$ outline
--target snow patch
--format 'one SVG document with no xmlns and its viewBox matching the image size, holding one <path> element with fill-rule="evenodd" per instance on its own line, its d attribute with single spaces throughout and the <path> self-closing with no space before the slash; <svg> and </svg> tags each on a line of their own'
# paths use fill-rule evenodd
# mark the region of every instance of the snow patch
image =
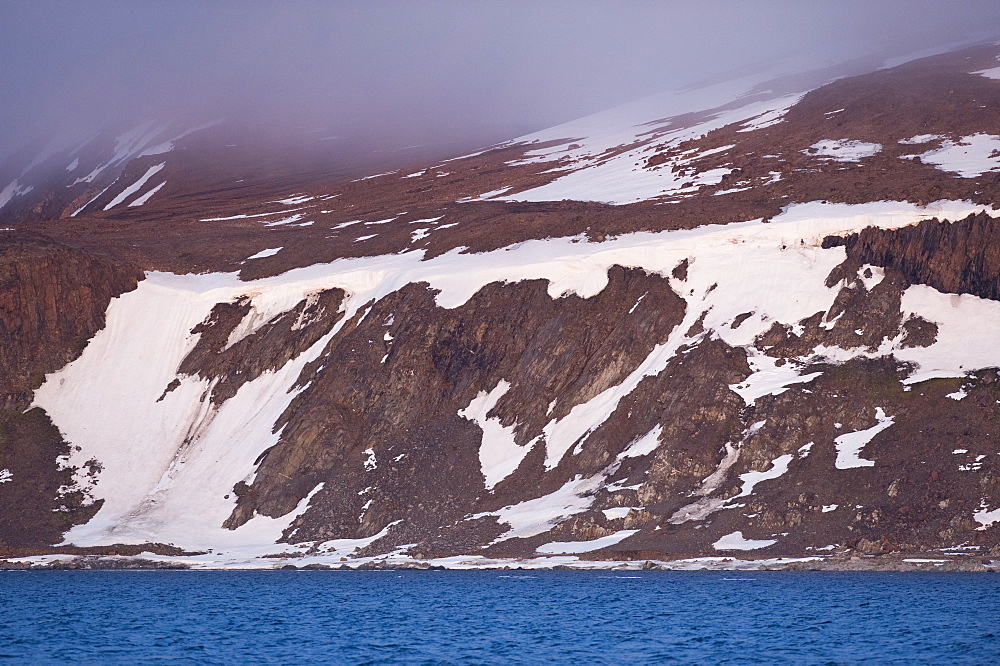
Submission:
<svg viewBox="0 0 1000 666">
<path fill-rule="evenodd" d="M 508 186 L 498 189 L 486 192 L 476 197 L 470 197 L 459 199 L 458 198 L 457 203 L 473 202 L 478 201 L 486 201 L 496 197 L 506 192 L 512 188 Z"/>
<path fill-rule="evenodd" d="M 716 550 L 752 550 L 764 548 L 777 543 L 776 539 L 757 540 L 744 538 L 742 531 L 736 531 L 722 537 L 712 544 Z"/>
<path fill-rule="evenodd" d="M 273 221 L 262 221 L 266 227 L 271 227 L 280 226 L 297 222 L 304 219 L 305 215 L 302 213 L 296 213 L 288 217 Z"/>
<path fill-rule="evenodd" d="M 147 156 L 165 153 L 173 150 L 176 142 L 195 132 L 203 130 L 219 124 L 225 119 L 221 118 L 191 128 L 172 138 L 164 142 L 143 151 L 139 156 Z"/>
<path fill-rule="evenodd" d="M 444 215 L 431 218 L 425 218 L 414 220 L 409 221 L 408 224 L 419 224 L 426 223 L 431 224 L 443 219 Z"/>
<path fill-rule="evenodd" d="M 771 462 L 771 467 L 766 471 L 745 473 L 740 475 L 740 479 L 743 481 L 741 492 L 732 499 L 748 496 L 752 493 L 755 486 L 763 481 L 775 479 L 783 475 L 788 469 L 789 465 L 793 458 L 792 454 L 785 454 L 775 459 Z"/>
<path fill-rule="evenodd" d="M 897 143 L 905 145 L 918 145 L 946 138 L 942 135 L 930 134 L 922 134 L 906 139 L 900 139 Z"/>
<path fill-rule="evenodd" d="M 351 182 L 359 182 L 367 180 L 381 177 L 397 173 L 397 171 L 388 171 L 390 172 L 385 172 L 374 174 L 360 178 L 350 181 Z"/>
<path fill-rule="evenodd" d="M 820 141 L 810 146 L 811 150 L 803 151 L 809 154 L 839 162 L 855 162 L 861 159 L 873 156 L 882 150 L 882 144 L 842 139 L 840 140 L 826 140 Z"/>
<path fill-rule="evenodd" d="M 351 556 L 356 552 L 387 536 L 391 528 L 403 521 L 398 520 L 390 523 L 377 533 L 368 537 L 353 539 L 335 539 L 322 542 L 316 546 L 316 551 L 327 555 L 331 555 L 337 558 Z"/>
<path fill-rule="evenodd" d="M 662 425 L 657 425 L 645 435 L 635 440 L 631 443 L 617 456 L 617 460 L 621 460 L 632 457 L 640 457 L 652 453 L 659 445 L 659 440 L 662 433 Z"/>
<path fill-rule="evenodd" d="M 239 219 L 244 219 L 262 217 L 268 217 L 274 215 L 278 215 L 290 213 L 301 209 L 290 209 L 290 210 L 253 214 L 241 214 L 223 217 L 206 218 L 199 220 L 204 222 L 221 221 L 225 221 Z"/>
<path fill-rule="evenodd" d="M 888 418 L 881 407 L 876 407 L 876 413 L 877 424 L 865 430 L 848 433 L 838 436 L 835 440 L 837 456 L 834 466 L 838 469 L 849 469 L 861 467 L 871 467 L 875 465 L 874 461 L 861 458 L 860 452 L 877 434 L 894 424 L 893 416 Z"/>
<path fill-rule="evenodd" d="M 143 205 L 167 183 L 164 181 L 130 203 L 127 207 L 137 207 Z"/>
<path fill-rule="evenodd" d="M 593 493 L 597 491 L 607 476 L 599 474 L 588 479 L 578 475 L 557 490 L 547 495 L 504 507 L 494 512 L 472 515 L 469 519 L 496 516 L 499 522 L 508 524 L 511 528 L 492 543 L 496 543 L 513 538 L 526 538 L 547 532 L 558 523 L 574 515 L 588 510 L 594 501 Z"/>
<path fill-rule="evenodd" d="M 1000 508 L 989 510 L 987 508 L 986 500 L 983 499 L 978 510 L 973 515 L 974 520 L 980 524 L 976 531 L 983 531 L 992 525 L 1000 521 Z"/>
<path fill-rule="evenodd" d="M 925 348 L 892 348 L 891 353 L 901 361 L 916 364 L 917 370 L 903 384 L 911 384 L 938 377 L 964 377 L 970 371 L 1000 365 L 1000 335 L 994 322 L 1000 321 L 1000 302 L 981 298 L 968 294 L 947 294 L 925 285 L 912 285 L 902 294 L 901 307 L 904 320 L 914 314 L 936 324 L 938 328 L 935 344 Z"/>
<path fill-rule="evenodd" d="M 34 188 L 31 186 L 21 186 L 16 179 L 6 186 L 0 193 L 0 208 L 1 208 L 11 201 L 16 196 L 17 196 L 29 193 Z"/>
<path fill-rule="evenodd" d="M 884 280 L 885 274 L 884 269 L 877 266 L 866 264 L 859 269 L 858 273 L 858 277 L 862 282 L 866 291 L 870 291 Z"/>
<path fill-rule="evenodd" d="M 282 246 L 277 248 L 272 248 L 263 250 L 251 256 L 246 259 L 248 261 L 254 259 L 263 258 L 275 255 L 284 248 Z"/>
<path fill-rule="evenodd" d="M 631 511 L 635 510 L 637 511 L 642 510 L 643 507 L 612 507 L 612 508 L 601 510 L 607 520 L 624 519 Z"/>
<path fill-rule="evenodd" d="M 286 205 L 296 205 L 314 200 L 316 197 L 303 194 L 299 194 L 283 199 L 272 202 L 273 203 L 278 203 Z"/>
<path fill-rule="evenodd" d="M 933 164 L 940 170 L 957 174 L 964 178 L 973 178 L 1000 169 L 1000 136 L 981 133 L 963 137 L 957 141 L 945 140 L 940 148 L 919 155 L 923 163 Z M 914 156 L 902 156 L 907 159 Z"/>
<path fill-rule="evenodd" d="M 778 359 L 758 353 L 748 357 L 747 361 L 752 371 L 751 375 L 738 384 L 729 385 L 730 389 L 739 394 L 747 405 L 753 405 L 758 398 L 769 395 L 778 395 L 788 390 L 790 384 L 803 383 L 811 381 L 823 373 L 817 372 L 800 375 L 794 364 L 787 362 L 781 366 L 777 365 Z"/>
<path fill-rule="evenodd" d="M 632 529 L 618 531 L 610 535 L 586 541 L 552 542 L 539 546 L 535 551 L 546 554 L 574 554 L 590 552 L 614 545 L 639 531 Z"/>
<path fill-rule="evenodd" d="M 115 197 L 102 209 L 106 211 L 121 203 L 136 192 L 140 190 L 150 178 L 165 167 L 167 163 L 161 163 L 151 167 L 135 182 L 126 188 Z"/>
<path fill-rule="evenodd" d="M 971 73 L 983 76 L 987 78 L 994 79 L 1000 79 L 1000 67 L 996 67 L 977 71 Z"/>
<path fill-rule="evenodd" d="M 785 98 L 787 105 L 769 110 L 750 120 L 745 123 L 742 129 L 737 130 L 738 133 L 742 133 L 754 131 L 775 125 L 783 121 L 788 109 L 801 99 L 802 95 L 797 95 L 791 98 Z"/>
</svg>

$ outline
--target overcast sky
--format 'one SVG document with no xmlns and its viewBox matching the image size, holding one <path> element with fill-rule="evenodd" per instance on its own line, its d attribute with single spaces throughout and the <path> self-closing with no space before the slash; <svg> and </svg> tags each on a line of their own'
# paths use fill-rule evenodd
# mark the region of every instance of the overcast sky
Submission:
<svg viewBox="0 0 1000 666">
<path fill-rule="evenodd" d="M 0 0 L 0 154 L 24 140 L 30 132 L 60 124 L 81 132 L 114 113 L 202 117 L 255 111 L 276 122 L 338 121 L 373 132 L 388 128 L 418 137 L 463 133 L 496 140 L 544 127 L 749 63 L 792 57 L 820 65 L 886 47 L 899 50 L 1000 36 L 1000 2 L 989 0 L 894 1 L 720 0 L 629 2 L 478 0 L 379 2 L 373 0 L 310 2 L 83 0 Z"/>
</svg>

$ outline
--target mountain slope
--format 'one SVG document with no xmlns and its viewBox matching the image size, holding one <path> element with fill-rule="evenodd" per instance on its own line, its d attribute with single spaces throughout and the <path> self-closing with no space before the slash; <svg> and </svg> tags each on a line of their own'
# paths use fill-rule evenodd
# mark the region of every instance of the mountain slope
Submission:
<svg viewBox="0 0 1000 666">
<path fill-rule="evenodd" d="M 93 301 L 107 322 L 81 351 L 51 351 L 30 405 L 58 427 L 64 452 L 53 470 L 3 454 L 0 499 L 27 502 L 30 475 L 73 474 L 53 499 L 51 485 L 36 492 L 50 503 L 72 496 L 64 549 L 200 551 L 177 561 L 214 565 L 277 566 L 428 559 L 453 565 L 514 560 L 589 567 L 587 561 L 674 561 L 692 557 L 815 558 L 840 563 L 854 556 L 928 553 L 988 565 L 1000 551 L 998 335 L 1000 276 L 994 241 L 1000 82 L 994 77 L 1000 49 L 991 45 L 818 85 L 815 77 L 756 78 L 648 100 L 467 156 L 404 171 L 301 187 L 282 195 L 178 202 L 170 217 L 154 208 L 31 223 L 39 238 L 147 275 Z M 40 528 L 0 534 L 8 547 L 42 550 L 54 540 Z M 20 449 L 43 451 L 41 437 L 21 435 Z M 11 319 L 24 318 L 26 305 L 11 305 Z M 10 248 L 26 242 L 12 230 Z"/>
</svg>

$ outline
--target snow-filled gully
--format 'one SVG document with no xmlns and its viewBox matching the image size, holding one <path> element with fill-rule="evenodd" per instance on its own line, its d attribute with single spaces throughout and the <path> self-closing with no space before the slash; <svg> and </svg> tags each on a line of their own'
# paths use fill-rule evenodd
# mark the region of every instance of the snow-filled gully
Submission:
<svg viewBox="0 0 1000 666">
<path fill-rule="evenodd" d="M 49 376 L 34 398 L 76 449 L 67 463 L 77 467 L 94 458 L 104 467 L 89 492 L 104 503 L 92 521 L 68 532 L 65 541 L 79 545 L 164 542 L 191 549 L 212 549 L 246 559 L 270 552 L 283 531 L 308 505 L 311 494 L 291 513 L 277 520 L 258 515 L 234 531 L 220 527 L 234 508 L 233 484 L 253 478 L 256 458 L 280 438 L 271 428 L 296 394 L 292 388 L 303 366 L 318 356 L 328 341 L 363 305 L 417 281 L 437 290 L 436 303 L 443 308 L 459 307 L 488 282 L 546 279 L 553 299 L 572 293 L 589 298 L 604 289 L 611 265 L 637 267 L 666 276 L 685 258 L 690 263 L 685 281 L 670 277 L 671 287 L 688 303 L 684 321 L 620 385 L 608 389 L 543 428 L 547 470 L 586 445 L 586 435 L 602 424 L 643 377 L 659 374 L 684 345 L 696 341 L 685 334 L 701 316 L 704 328 L 731 346 L 747 347 L 776 321 L 791 324 L 830 307 L 839 287 L 824 286 L 830 271 L 844 260 L 844 248 L 820 249 L 823 237 L 873 226 L 896 229 L 930 217 L 960 219 L 978 209 L 967 202 L 940 202 L 921 208 L 908 203 L 877 202 L 860 205 L 811 203 L 793 206 L 767 223 L 756 221 L 678 231 L 634 233 L 592 244 L 579 237 L 528 241 L 513 247 L 476 255 L 455 251 L 424 261 L 422 252 L 338 260 L 251 282 L 241 282 L 236 274 L 180 275 L 152 273 L 134 289 L 111 302 L 106 323 L 77 360 Z M 206 318 L 214 305 L 248 295 L 253 303 L 252 324 L 238 329 L 243 336 L 319 290 L 345 289 L 344 317 L 312 347 L 277 370 L 244 384 L 235 396 L 218 407 L 203 399 L 210 385 L 198 377 L 181 377 L 180 386 L 164 395 L 181 361 L 198 340 L 189 331 Z M 997 304 L 967 295 L 957 299 L 924 287 L 912 287 L 904 295 L 904 307 L 939 324 L 939 342 L 927 348 L 878 350 L 918 364 L 918 376 L 960 376 L 974 368 L 1000 364 L 995 346 L 988 351 L 952 342 L 973 335 L 996 335 L 979 330 L 1000 318 Z M 511 386 L 505 382 L 479 396 L 461 414 L 484 429 L 482 471 L 489 488 L 514 471 L 531 446 L 517 447 L 510 432 L 489 416 L 489 410 Z M 805 379 L 796 373 L 769 367 L 762 360 L 748 379 L 734 388 L 749 402 Z M 574 480 L 556 494 L 563 507 L 590 506 L 589 496 L 608 476 Z M 514 506 L 495 514 L 513 528 L 503 538 L 537 532 Z M 528 513 L 553 517 L 541 497 Z M 830 358 L 857 356 L 859 351 L 822 349 Z M 746 312 L 754 313 L 734 329 L 732 320 Z M 561 542 L 550 547 L 568 552 L 574 548 Z"/>
</svg>

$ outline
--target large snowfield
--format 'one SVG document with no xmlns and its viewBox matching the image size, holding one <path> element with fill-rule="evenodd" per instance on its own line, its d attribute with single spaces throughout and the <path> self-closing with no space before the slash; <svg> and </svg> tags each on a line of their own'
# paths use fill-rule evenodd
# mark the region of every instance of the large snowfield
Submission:
<svg viewBox="0 0 1000 666">
<path fill-rule="evenodd" d="M 258 458 L 281 439 L 273 426 L 300 390 L 295 381 L 339 330 L 368 305 L 410 284 L 426 283 L 440 308 L 459 308 L 486 284 L 547 280 L 549 297 L 594 297 L 606 287 L 611 266 L 635 267 L 663 277 L 686 305 L 683 321 L 622 380 L 545 425 L 540 436 L 523 446 L 514 441 L 515 424 L 505 426 L 489 412 L 513 386 L 506 378 L 479 394 L 455 414 L 482 430 L 479 471 L 487 492 L 516 471 L 534 446 L 544 447 L 544 471 L 555 469 L 647 377 L 659 375 L 682 350 L 712 336 L 746 351 L 752 374 L 730 387 L 747 405 L 819 376 L 798 370 L 810 362 L 891 356 L 914 367 L 907 384 L 939 377 L 961 377 L 980 368 L 1000 366 L 1000 303 L 970 295 L 945 294 L 922 284 L 904 290 L 902 316 L 917 315 L 937 325 L 936 341 L 928 347 L 903 347 L 901 334 L 875 349 L 819 346 L 790 363 L 777 364 L 754 341 L 777 322 L 794 330 L 805 317 L 830 312 L 839 291 L 857 278 L 869 289 L 882 278 L 880 269 L 827 287 L 827 276 L 847 258 L 844 247 L 822 248 L 823 238 L 872 228 L 897 229 L 931 218 L 959 220 L 984 208 L 969 201 L 940 200 L 923 205 L 897 201 L 844 204 L 815 202 L 789 205 L 772 218 L 670 231 L 628 233 L 593 242 L 582 236 L 530 240 L 476 255 L 459 248 L 429 259 L 423 251 L 336 260 L 253 281 L 241 281 L 236 273 L 186 274 L 148 273 L 135 289 L 110 302 L 106 327 L 95 335 L 78 359 L 50 375 L 36 392 L 34 404 L 45 409 L 73 449 L 63 464 L 84 470 L 92 459 L 101 464 L 95 477 L 78 472 L 75 483 L 102 505 L 93 519 L 66 532 L 65 543 L 79 545 L 166 543 L 208 555 L 177 559 L 195 566 L 273 567 L 286 560 L 262 557 L 279 551 L 296 553 L 295 565 L 372 561 L 352 554 L 386 535 L 392 524 L 369 538 L 275 545 L 323 484 L 280 519 L 256 515 L 234 531 L 221 526 L 236 508 L 235 483 L 253 481 Z M 618 205 L 654 199 L 694 196 L 700 185 L 718 184 L 730 169 L 719 168 L 693 174 L 684 171 L 691 162 L 710 153 L 724 154 L 731 146 L 677 154 L 659 168 L 646 168 L 652 149 L 671 151 L 684 141 L 736 122 L 746 131 L 774 126 L 816 81 L 796 89 L 773 90 L 765 83 L 784 71 L 773 72 L 662 94 L 504 143 L 538 145 L 514 163 L 553 163 L 551 183 L 512 193 L 504 186 L 460 201 L 590 201 Z M 229 338 L 230 346 L 319 291 L 344 289 L 343 317 L 304 353 L 248 382 L 220 406 L 207 399 L 213 381 L 176 373 L 199 338 L 190 332 L 219 304 L 247 298 L 253 307 Z M 542 535 L 569 517 L 591 509 L 595 494 L 627 457 L 651 454 L 660 441 L 658 425 L 593 477 L 572 479 L 556 490 L 488 513 L 509 529 L 496 540 Z M 931 135 L 913 137 L 903 143 L 936 143 L 920 157 L 943 171 L 969 177 L 998 169 L 997 136 L 977 134 L 954 140 Z M 119 138 L 113 158 L 77 180 L 90 182 L 108 167 L 132 155 L 151 156 L 169 152 L 178 140 L 206 125 L 175 135 L 149 124 Z M 618 543 L 635 532 L 624 529 L 599 539 L 546 542 L 531 566 L 606 567 L 615 563 L 584 562 L 577 555 Z M 863 457 L 865 445 L 895 422 L 880 406 L 876 424 L 836 437 L 838 470 L 874 465 Z M 853 163 L 880 153 L 881 144 L 831 137 L 810 147 L 819 159 Z M 736 459 L 727 455 L 717 472 L 702 483 L 705 494 L 677 513 L 671 522 L 694 521 L 726 506 L 706 496 Z M 774 459 L 767 470 L 742 474 L 744 497 L 758 484 L 785 474 L 792 456 Z M 713 543 L 721 554 L 764 548 L 774 541 L 745 538 L 738 530 Z M 152 165 L 103 208 L 112 209 L 138 194 L 165 165 Z M 474 556 L 428 561 L 452 567 L 500 566 L 498 561 Z M 739 561 L 722 556 L 688 561 L 691 567 L 740 567 Z M 300 208 L 279 211 L 292 216 L 266 224 L 302 226 Z M 317 198 L 304 193 L 271 202 L 296 207 Z M 202 218 L 201 223 L 270 216 L 269 212 Z M 280 253 L 284 247 L 270 247 L 245 258 L 244 265 Z M 0 192 L 0 205 L 24 191 L 15 181 Z M 127 204 L 140 207 L 163 186 L 162 182 Z M 364 225 L 392 224 L 403 212 L 389 210 L 384 219 Z M 382 556 L 387 563 L 408 561 L 401 551 Z M 673 277 L 674 268 L 687 261 L 686 276 Z M 428 228 L 414 228 L 414 241 L 429 234 Z M 357 464 L 377 465 L 373 453 Z M 982 520 L 995 519 L 983 506 Z"/>
<path fill-rule="evenodd" d="M 826 275 L 845 258 L 843 247 L 821 249 L 822 238 L 870 227 L 897 228 L 931 217 L 958 219 L 978 211 L 971 203 L 942 201 L 924 207 L 892 201 L 857 205 L 813 203 L 793 206 L 767 223 L 761 220 L 678 231 L 633 233 L 592 244 L 581 237 L 536 240 L 478 255 L 455 251 L 425 261 L 422 252 L 341 260 L 297 269 L 275 277 L 243 283 L 235 274 L 150 274 L 137 288 L 110 303 L 107 323 L 76 361 L 47 377 L 34 402 L 47 411 L 75 450 L 66 463 L 77 467 L 94 458 L 104 466 L 95 482 L 81 475 L 77 481 L 104 504 L 92 520 L 67 532 L 65 542 L 83 546 L 113 543 L 172 543 L 189 550 L 211 551 L 213 565 L 235 565 L 274 552 L 281 533 L 308 506 L 309 496 L 282 519 L 257 516 L 235 531 L 220 527 L 234 508 L 233 484 L 254 479 L 254 460 L 279 439 L 271 427 L 296 394 L 291 388 L 304 365 L 317 356 L 330 338 L 363 305 L 411 283 L 425 282 L 438 292 L 437 305 L 449 309 L 463 304 L 486 283 L 546 279 L 552 299 L 574 293 L 588 299 L 604 289 L 611 265 L 636 267 L 665 276 L 687 304 L 685 319 L 621 384 L 610 388 L 545 427 L 546 467 L 553 468 L 574 444 L 605 420 L 643 377 L 660 373 L 682 345 L 694 341 L 684 333 L 704 314 L 704 327 L 730 345 L 746 347 L 751 358 L 766 358 L 751 345 L 775 321 L 791 325 L 815 313 L 828 311 L 841 285 L 825 286 Z M 177 389 L 162 395 L 198 337 L 189 332 L 219 303 L 249 296 L 254 307 L 232 337 L 231 344 L 315 292 L 335 287 L 346 290 L 345 317 L 304 354 L 242 386 L 234 397 L 217 407 L 202 398 L 211 387 L 209 381 L 184 375 Z M 889 340 L 877 351 L 822 348 L 814 353 L 831 359 L 890 354 L 917 365 L 911 381 L 940 376 L 962 376 L 973 369 L 1000 364 L 995 324 L 1000 318 L 1000 304 L 971 296 L 946 295 L 919 284 L 905 291 L 903 308 L 938 324 L 938 341 L 929 347 L 902 349 Z M 590 507 L 589 494 L 604 478 L 595 476 L 551 495 L 495 512 L 512 530 L 502 537 L 544 533 L 560 520 Z M 459 413 L 483 428 L 482 474 L 490 486 L 511 473 L 526 452 L 484 414 L 510 386 L 504 382 Z M 795 370 L 762 362 L 738 389 L 748 402 L 802 380 Z M 324 556 L 334 562 L 365 540 L 342 540 Z M 583 552 L 589 548 L 585 541 L 577 546 L 552 542 L 542 552 Z M 668 276 L 683 259 L 690 261 L 685 281 Z M 854 460 L 863 443 L 849 444 L 845 435 L 844 461 Z M 734 330 L 730 325 L 738 314 L 755 313 Z M 891 418 L 875 427 L 891 427 Z"/>
</svg>

